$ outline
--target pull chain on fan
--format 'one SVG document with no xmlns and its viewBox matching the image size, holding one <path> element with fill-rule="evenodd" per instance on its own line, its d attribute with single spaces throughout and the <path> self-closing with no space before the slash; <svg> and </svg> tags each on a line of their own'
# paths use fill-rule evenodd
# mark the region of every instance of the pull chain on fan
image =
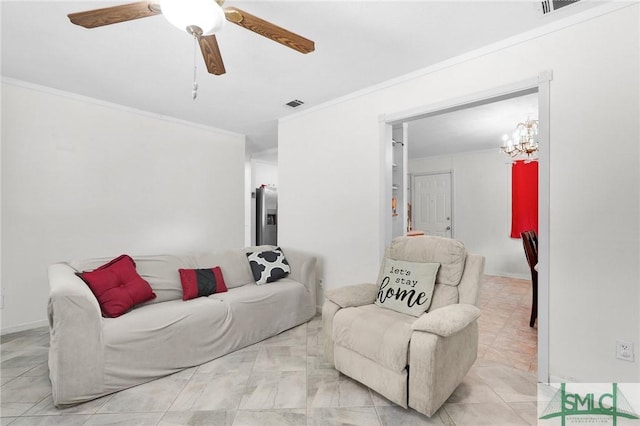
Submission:
<svg viewBox="0 0 640 426">
<path fill-rule="evenodd" d="M 194 31 L 193 36 L 194 53 L 193 56 L 193 77 L 192 98 L 194 101 L 197 97 L 198 86 L 197 79 L 197 63 L 198 41 L 198 36 Z"/>
</svg>

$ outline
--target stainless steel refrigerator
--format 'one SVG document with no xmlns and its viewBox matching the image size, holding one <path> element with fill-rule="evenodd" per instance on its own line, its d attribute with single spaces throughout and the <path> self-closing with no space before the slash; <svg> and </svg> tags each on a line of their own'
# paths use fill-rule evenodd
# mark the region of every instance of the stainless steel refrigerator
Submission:
<svg viewBox="0 0 640 426">
<path fill-rule="evenodd" d="M 272 245 L 277 245 L 277 225 L 278 221 L 277 208 L 277 192 L 276 188 L 270 187 L 261 187 L 256 189 L 256 244 L 261 245 L 265 244 Z"/>
</svg>

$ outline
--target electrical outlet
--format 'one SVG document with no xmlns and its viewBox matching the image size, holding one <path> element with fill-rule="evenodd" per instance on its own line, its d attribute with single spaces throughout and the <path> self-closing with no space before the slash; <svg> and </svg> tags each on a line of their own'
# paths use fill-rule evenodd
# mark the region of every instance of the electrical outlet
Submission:
<svg viewBox="0 0 640 426">
<path fill-rule="evenodd" d="M 634 352 L 633 343 L 629 342 L 620 341 L 616 341 L 616 358 L 627 361 L 634 362 Z"/>
<path fill-rule="evenodd" d="M 322 288 L 324 288 L 324 278 L 320 278 L 319 281 L 319 286 Z"/>
</svg>

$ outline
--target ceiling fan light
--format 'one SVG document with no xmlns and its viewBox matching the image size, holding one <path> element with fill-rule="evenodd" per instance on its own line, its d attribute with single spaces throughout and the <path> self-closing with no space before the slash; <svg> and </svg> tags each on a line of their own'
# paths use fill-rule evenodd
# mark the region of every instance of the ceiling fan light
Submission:
<svg viewBox="0 0 640 426">
<path fill-rule="evenodd" d="M 213 34 L 222 28 L 226 20 L 224 12 L 215 0 L 161 0 L 161 5 L 162 13 L 171 24 L 186 32 L 190 32 L 188 27 L 199 27 L 202 31 L 202 35 Z"/>
</svg>

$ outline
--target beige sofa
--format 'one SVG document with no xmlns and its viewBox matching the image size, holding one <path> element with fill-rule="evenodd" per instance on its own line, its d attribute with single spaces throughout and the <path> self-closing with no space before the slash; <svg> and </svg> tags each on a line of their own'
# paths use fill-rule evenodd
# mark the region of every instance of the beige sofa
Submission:
<svg viewBox="0 0 640 426">
<path fill-rule="evenodd" d="M 134 256 L 137 271 L 152 287 L 157 297 L 117 318 L 103 318 L 98 302 L 89 288 L 75 273 L 91 270 L 105 263 L 110 259 L 96 259 L 53 264 L 49 268 L 50 298 L 48 308 L 50 331 L 49 365 L 54 405 L 61 406 L 86 401 L 204 363 L 233 351 L 260 341 L 311 319 L 316 314 L 316 258 L 296 250 L 282 248 L 292 271 L 287 277 L 271 283 L 256 285 L 246 257 L 247 252 L 274 248 L 270 245 L 194 255 Z M 228 292 L 183 301 L 178 268 L 208 268 L 221 266 Z"/>
<path fill-rule="evenodd" d="M 467 253 L 463 244 L 458 241 L 437 237 L 402 237 L 395 239 L 386 251 L 385 258 L 405 261 L 439 263 L 431 305 L 427 312 L 417 317 L 375 305 L 379 287 L 374 284 L 362 284 L 329 290 L 322 310 L 325 357 L 336 369 L 362 383 L 404 408 L 410 407 L 428 416 L 433 415 L 460 383 L 476 359 L 478 347 L 478 293 L 484 270 L 484 257 Z"/>
</svg>

